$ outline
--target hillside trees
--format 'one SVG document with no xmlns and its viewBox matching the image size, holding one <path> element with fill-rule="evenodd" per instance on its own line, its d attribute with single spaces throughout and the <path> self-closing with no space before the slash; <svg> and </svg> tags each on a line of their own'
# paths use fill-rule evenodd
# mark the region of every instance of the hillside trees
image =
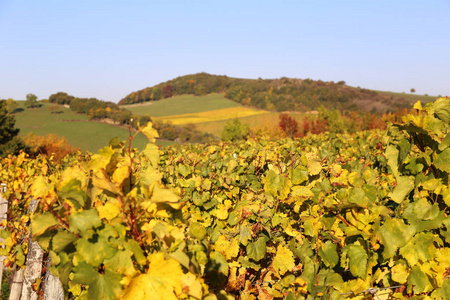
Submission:
<svg viewBox="0 0 450 300">
<path fill-rule="evenodd" d="M 18 107 L 18 105 L 16 101 L 11 98 L 10 98 L 6 100 L 6 107 L 8 112 L 11 113 L 15 113 L 17 111 Z"/>
<path fill-rule="evenodd" d="M 28 108 L 33 108 L 38 107 L 40 106 L 37 100 L 37 96 L 31 93 L 30 93 L 26 95 L 25 107 Z"/>
<path fill-rule="evenodd" d="M 129 124 L 132 114 L 131 112 L 125 109 L 121 108 L 116 104 L 112 102 L 104 101 L 94 98 L 80 98 L 69 95 L 64 92 L 58 92 L 58 93 L 50 95 L 49 100 L 51 103 L 55 103 L 63 105 L 69 105 L 71 110 L 79 113 L 88 115 L 92 119 L 103 119 L 107 118 L 111 119 L 115 122 L 121 124 Z"/>
<path fill-rule="evenodd" d="M 13 115 L 9 114 L 6 105 L 8 104 L 4 100 L 0 102 L 0 157 L 5 157 L 9 154 L 18 154 L 20 150 L 25 148 L 23 142 L 18 138 L 19 129 L 15 127 L 15 118 Z"/>
<path fill-rule="evenodd" d="M 221 134 L 221 139 L 224 141 L 236 141 L 244 139 L 248 137 L 250 133 L 250 129 L 249 129 L 248 125 L 242 123 L 239 119 L 236 118 L 234 119 L 226 122 L 225 127 Z"/>
<path fill-rule="evenodd" d="M 58 93 L 50 95 L 49 100 L 51 103 L 55 103 L 64 105 L 65 104 L 70 105 L 71 101 L 76 97 L 66 94 L 68 93 L 62 92 L 58 92 Z"/>
<path fill-rule="evenodd" d="M 222 93 L 227 98 L 241 104 L 254 106 L 259 108 L 280 111 L 305 111 L 314 110 L 321 105 L 334 109 L 345 110 L 370 110 L 371 106 L 367 107 L 358 99 L 370 100 L 371 103 L 384 103 L 386 108 L 402 108 L 409 105 L 408 101 L 403 98 L 384 95 L 371 90 L 354 88 L 346 85 L 345 81 L 333 82 L 325 82 L 320 80 L 283 78 L 279 79 L 242 79 L 204 73 L 200 73 L 178 77 L 169 81 L 131 93 L 120 101 L 120 105 L 130 104 L 157 100 L 175 95 L 191 94 L 199 96 L 214 93 Z"/>
</svg>

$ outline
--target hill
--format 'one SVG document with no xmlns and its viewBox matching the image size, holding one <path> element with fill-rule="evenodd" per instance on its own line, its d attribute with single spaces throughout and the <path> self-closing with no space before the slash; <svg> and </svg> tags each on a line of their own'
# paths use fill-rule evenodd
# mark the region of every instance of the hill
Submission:
<svg viewBox="0 0 450 300">
<path fill-rule="evenodd" d="M 307 111 L 314 110 L 321 106 L 334 109 L 371 111 L 381 113 L 411 106 L 415 101 L 410 97 L 403 96 L 403 94 L 382 92 L 347 86 L 344 81 L 334 82 L 326 82 L 319 80 L 286 78 L 274 79 L 247 79 L 233 78 L 222 75 L 213 75 L 205 73 L 200 73 L 178 77 L 169 81 L 131 93 L 118 102 L 121 105 L 141 103 L 169 98 L 178 95 L 192 95 L 201 96 L 213 93 L 221 93 L 228 99 L 240 104 L 273 111 Z M 422 100 L 428 101 L 428 96 Z M 414 95 L 414 99 L 420 96 Z"/>
<path fill-rule="evenodd" d="M 106 145 L 113 137 L 118 137 L 122 140 L 128 140 L 128 129 L 121 127 L 101 122 L 91 121 L 87 115 L 76 113 L 69 109 L 61 105 L 59 108 L 60 113 L 52 113 L 49 108 L 55 104 L 41 103 L 41 107 L 30 109 L 24 109 L 24 101 L 17 101 L 20 107 L 19 112 L 15 113 L 16 123 L 16 127 L 20 129 L 19 135 L 23 137 L 31 132 L 37 135 L 55 134 L 61 137 L 65 137 L 72 146 L 79 147 L 81 150 L 95 152 Z M 147 138 L 143 135 L 139 133 L 133 141 L 133 146 L 142 149 L 147 142 Z M 165 142 L 161 142 L 158 144 L 165 144 Z"/>
</svg>

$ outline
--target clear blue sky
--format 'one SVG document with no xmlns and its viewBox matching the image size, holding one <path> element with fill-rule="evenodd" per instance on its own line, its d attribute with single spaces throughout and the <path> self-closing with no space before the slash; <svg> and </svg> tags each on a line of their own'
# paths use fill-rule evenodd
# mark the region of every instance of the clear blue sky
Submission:
<svg viewBox="0 0 450 300">
<path fill-rule="evenodd" d="M 129 93 L 179 76 L 200 72 L 246 78 L 274 78 L 285 77 L 319 79 L 327 81 L 345 80 L 348 85 L 373 89 L 406 92 L 415 87 L 417 94 L 450 95 L 450 0 L 410 0 L 300 1 L 228 0 L 224 1 L 202 0 L 168 0 L 164 1 L 132 0 L 127 1 L 103 0 L 0 0 L 0 98 L 25 99 L 26 93 L 34 93 L 41 99 L 61 90 L 78 97 L 92 97 L 116 102 Z"/>
</svg>

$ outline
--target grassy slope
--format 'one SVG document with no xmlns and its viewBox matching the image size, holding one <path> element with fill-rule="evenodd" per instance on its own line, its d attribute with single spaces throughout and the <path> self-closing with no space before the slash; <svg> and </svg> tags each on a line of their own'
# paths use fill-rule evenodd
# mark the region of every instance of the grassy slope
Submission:
<svg viewBox="0 0 450 300">
<path fill-rule="evenodd" d="M 103 147 L 108 145 L 109 141 L 114 137 L 118 137 L 122 140 L 128 140 L 128 129 L 104 123 L 94 122 L 88 121 L 87 115 L 76 114 L 69 109 L 62 107 L 63 113 L 59 114 L 51 114 L 48 109 L 51 104 L 44 103 L 40 108 L 30 109 L 26 109 L 15 114 L 16 120 L 16 125 L 20 130 L 20 136 L 24 136 L 30 132 L 40 135 L 53 134 L 66 137 L 69 143 L 75 147 L 79 147 L 83 150 L 87 150 L 94 152 Z M 146 136 L 138 134 L 134 140 L 132 146 L 142 149 L 147 142 Z M 161 142 L 164 146 L 167 142 Z M 24 103 L 19 102 L 21 106 Z"/>
<path fill-rule="evenodd" d="M 381 94 L 396 96 L 397 97 L 401 97 L 409 101 L 414 104 L 415 102 L 420 101 L 421 101 L 422 104 L 429 102 L 433 102 L 438 98 L 437 96 L 417 95 L 418 94 L 402 93 L 391 92 L 381 91 L 376 91 Z"/>
<path fill-rule="evenodd" d="M 217 93 L 199 97 L 191 95 L 183 95 L 152 102 L 146 102 L 142 104 L 126 105 L 121 107 L 130 110 L 133 114 L 140 115 L 148 115 L 152 117 L 157 117 L 204 112 L 215 110 L 242 106 L 239 104 L 226 98 L 221 94 Z"/>
</svg>

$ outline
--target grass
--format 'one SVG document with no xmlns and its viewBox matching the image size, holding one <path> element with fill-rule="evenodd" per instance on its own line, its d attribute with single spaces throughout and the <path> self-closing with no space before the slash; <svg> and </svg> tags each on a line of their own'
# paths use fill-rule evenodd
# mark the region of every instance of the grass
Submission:
<svg viewBox="0 0 450 300">
<path fill-rule="evenodd" d="M 375 91 L 381 94 L 388 95 L 396 96 L 397 97 L 401 97 L 407 100 L 413 104 L 417 102 L 417 101 L 421 101 L 421 103 L 433 102 L 438 98 L 437 96 L 419 95 L 407 93 L 401 93 L 382 91 Z"/>
<path fill-rule="evenodd" d="M 122 140 L 128 140 L 129 134 L 128 129 L 104 123 L 89 121 L 86 115 L 73 113 L 69 108 L 62 107 L 63 113 L 57 114 L 51 114 L 48 108 L 51 104 L 43 103 L 42 107 L 31 109 L 26 109 L 15 114 L 16 120 L 16 125 L 20 130 L 19 135 L 22 137 L 31 132 L 37 135 L 55 134 L 66 138 L 71 145 L 79 148 L 84 151 L 96 152 L 107 145 L 112 138 L 118 137 Z M 139 133 L 132 142 L 132 146 L 142 150 L 149 140 L 143 134 Z M 164 146 L 172 143 L 167 141 L 160 141 L 156 143 Z"/>
<path fill-rule="evenodd" d="M 221 94 L 214 93 L 204 96 L 182 95 L 160 100 L 146 103 L 121 106 L 129 110 L 136 115 L 148 115 L 152 117 L 157 117 L 178 115 L 196 113 L 236 107 L 241 107 L 241 105 L 226 98 Z"/>
<path fill-rule="evenodd" d="M 231 107 L 233 108 L 228 108 L 203 112 L 177 115 L 154 118 L 157 120 L 162 121 L 169 121 L 173 124 L 178 125 L 188 124 L 191 123 L 195 124 L 209 122 L 227 120 L 235 118 L 240 118 L 257 115 L 264 115 L 270 113 L 267 111 L 259 110 L 243 107 Z"/>
</svg>

